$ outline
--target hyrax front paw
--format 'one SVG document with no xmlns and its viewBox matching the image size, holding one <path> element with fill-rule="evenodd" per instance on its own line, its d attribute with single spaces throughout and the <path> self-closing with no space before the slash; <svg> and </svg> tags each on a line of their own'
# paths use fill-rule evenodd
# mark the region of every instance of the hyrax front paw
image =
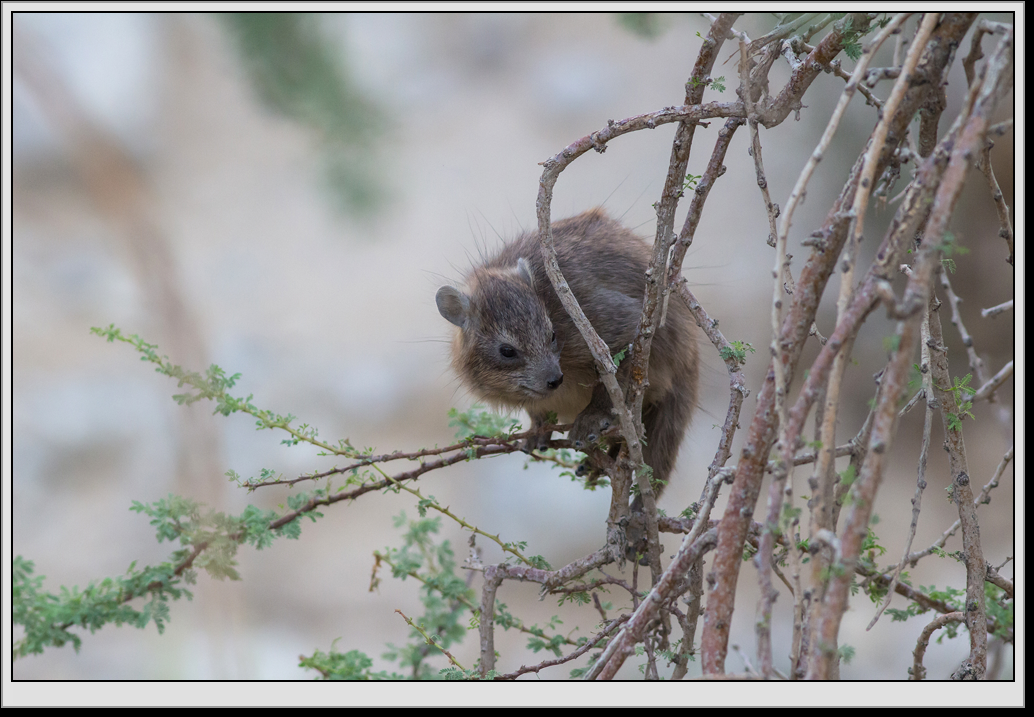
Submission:
<svg viewBox="0 0 1034 717">
<path fill-rule="evenodd" d="M 575 449 L 585 452 L 597 446 L 600 439 L 613 423 L 612 417 L 609 409 L 601 410 L 594 410 L 592 405 L 576 417 L 570 432 L 569 437 Z"/>
<path fill-rule="evenodd" d="M 552 437 L 552 430 L 545 427 L 549 422 L 545 419 L 533 419 L 532 425 L 529 431 L 529 435 L 521 442 L 520 449 L 529 455 L 537 450 L 542 451 L 549 449 L 548 443 Z"/>
</svg>

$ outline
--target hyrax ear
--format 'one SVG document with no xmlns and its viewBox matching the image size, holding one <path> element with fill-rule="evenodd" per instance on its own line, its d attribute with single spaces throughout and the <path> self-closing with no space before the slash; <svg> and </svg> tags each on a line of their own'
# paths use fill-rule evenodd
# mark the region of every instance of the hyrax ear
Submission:
<svg viewBox="0 0 1034 717">
<path fill-rule="evenodd" d="M 462 329 L 466 324 L 469 313 L 469 297 L 454 287 L 449 285 L 440 287 L 436 294 L 436 304 L 441 315 L 447 320 Z"/>
<path fill-rule="evenodd" d="M 534 275 L 529 263 L 525 258 L 522 257 L 518 259 L 517 266 L 518 275 L 534 290 L 535 286 Z"/>
</svg>

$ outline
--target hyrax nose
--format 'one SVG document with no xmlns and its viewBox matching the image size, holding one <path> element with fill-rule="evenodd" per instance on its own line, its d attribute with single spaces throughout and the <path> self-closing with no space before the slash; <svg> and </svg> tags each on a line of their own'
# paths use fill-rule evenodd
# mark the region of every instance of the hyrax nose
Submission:
<svg viewBox="0 0 1034 717">
<path fill-rule="evenodd" d="M 563 374 L 559 374 L 554 378 L 547 381 L 547 386 L 550 391 L 557 389 L 562 383 L 563 381 Z"/>
</svg>

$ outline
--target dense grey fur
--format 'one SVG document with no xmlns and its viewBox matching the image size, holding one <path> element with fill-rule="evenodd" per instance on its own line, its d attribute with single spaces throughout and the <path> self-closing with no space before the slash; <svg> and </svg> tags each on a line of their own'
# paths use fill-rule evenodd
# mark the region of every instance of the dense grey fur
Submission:
<svg viewBox="0 0 1034 717">
<path fill-rule="evenodd" d="M 527 410 L 535 426 L 542 426 L 549 412 L 555 412 L 561 423 L 575 422 L 569 438 L 578 445 L 589 447 L 612 421 L 610 398 L 598 378 L 589 349 L 559 301 L 546 275 L 536 233 L 524 233 L 505 245 L 499 253 L 473 268 L 466 278 L 467 293 L 449 285 L 440 288 L 435 298 L 441 315 L 460 328 L 453 341 L 452 364 L 460 377 L 479 398 L 496 405 Z M 642 306 L 650 249 L 644 241 L 597 208 L 552 225 L 559 266 L 587 317 L 614 354 L 630 344 L 634 337 Z M 643 412 L 646 441 L 643 455 L 662 491 L 672 470 L 696 401 L 698 362 L 695 321 L 683 303 L 670 300 L 665 324 L 653 340 Z M 624 386 L 629 362 L 623 362 L 618 371 L 618 381 Z M 550 435 L 542 434 L 528 448 L 539 448 Z"/>
</svg>

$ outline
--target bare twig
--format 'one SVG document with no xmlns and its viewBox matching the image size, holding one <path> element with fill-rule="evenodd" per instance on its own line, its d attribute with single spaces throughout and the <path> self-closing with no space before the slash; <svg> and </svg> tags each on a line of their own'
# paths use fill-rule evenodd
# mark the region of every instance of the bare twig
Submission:
<svg viewBox="0 0 1034 717">
<path fill-rule="evenodd" d="M 990 491 L 999 486 L 999 481 L 1006 468 L 1013 457 L 1013 449 L 1011 446 L 999 463 L 991 479 L 983 488 L 979 496 L 974 499 L 974 507 L 990 502 Z M 908 558 L 909 564 L 914 566 L 919 559 L 943 549 L 948 539 L 954 535 L 961 525 L 961 518 L 952 524 L 933 545 L 921 551 L 909 554 Z"/>
<path fill-rule="evenodd" d="M 983 318 L 994 318 L 999 314 L 1014 308 L 1014 300 L 1009 300 L 991 308 L 983 309 L 981 312 Z"/>
<path fill-rule="evenodd" d="M 971 400 L 975 401 L 979 400 L 990 399 L 998 388 L 1013 375 L 1014 361 L 1009 361 L 1002 369 L 977 389 L 976 393 L 974 393 Z"/>
</svg>

